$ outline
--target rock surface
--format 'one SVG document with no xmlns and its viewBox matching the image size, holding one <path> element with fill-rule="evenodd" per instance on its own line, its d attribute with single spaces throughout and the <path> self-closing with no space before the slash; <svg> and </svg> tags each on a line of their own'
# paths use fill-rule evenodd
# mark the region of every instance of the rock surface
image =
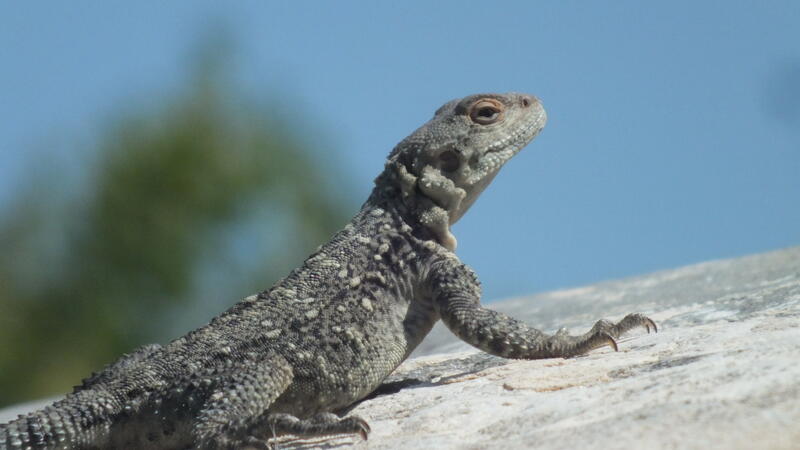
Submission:
<svg viewBox="0 0 800 450">
<path fill-rule="evenodd" d="M 279 447 L 304 448 L 350 446 L 374 449 L 456 448 L 461 449 L 508 448 L 572 449 L 579 448 L 651 448 L 800 449 L 800 247 L 741 258 L 704 263 L 638 277 L 494 303 L 490 307 L 512 314 L 544 330 L 553 331 L 565 325 L 575 333 L 586 331 L 598 318 L 618 319 L 629 312 L 642 311 L 659 323 L 659 334 L 648 334 L 642 330 L 620 340 L 620 352 L 602 348 L 579 358 L 530 361 L 509 361 L 483 354 L 456 340 L 440 323 L 414 355 L 418 357 L 405 362 L 377 393 L 351 410 L 369 421 L 373 431 L 367 443 L 352 437 L 317 440 L 280 439 Z M 0 411 L 0 422 L 10 419 L 26 407 Z"/>
</svg>

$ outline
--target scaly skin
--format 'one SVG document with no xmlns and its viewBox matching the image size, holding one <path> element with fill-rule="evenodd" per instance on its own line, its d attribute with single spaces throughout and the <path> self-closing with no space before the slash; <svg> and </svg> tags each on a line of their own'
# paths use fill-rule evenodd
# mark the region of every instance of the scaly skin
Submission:
<svg viewBox="0 0 800 450">
<path fill-rule="evenodd" d="M 538 99 L 521 93 L 474 95 L 444 104 L 432 119 L 395 147 L 370 197 L 349 224 L 296 269 L 270 289 L 244 299 L 206 325 L 162 347 L 155 344 L 141 348 L 89 378 L 64 399 L 0 427 L 0 449 L 135 448 L 157 449 L 267 447 L 269 438 L 287 433 L 306 437 L 356 432 L 366 438 L 370 428 L 363 419 L 335 415 L 369 394 L 414 350 L 439 318 L 462 340 L 496 356 L 531 359 L 574 356 L 608 344 L 616 349 L 615 337 L 637 326 L 656 327 L 648 317 L 632 313 L 617 324 L 601 320 L 585 335 L 571 336 L 562 331 L 550 336 L 504 314 L 480 306 L 480 286 L 474 273 L 455 256 L 456 240 L 450 230 L 504 165 L 539 133 L 547 118 Z"/>
</svg>

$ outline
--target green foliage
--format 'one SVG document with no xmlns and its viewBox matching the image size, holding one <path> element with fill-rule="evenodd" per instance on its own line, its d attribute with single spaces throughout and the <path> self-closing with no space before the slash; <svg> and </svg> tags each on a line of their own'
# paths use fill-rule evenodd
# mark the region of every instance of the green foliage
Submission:
<svg viewBox="0 0 800 450">
<path fill-rule="evenodd" d="M 305 150 L 276 117 L 270 117 L 270 108 L 253 104 L 231 90 L 219 74 L 222 60 L 205 58 L 193 73 L 183 94 L 164 100 L 164 106 L 126 114 L 103 134 L 83 166 L 90 169 L 84 177 L 87 188 L 64 195 L 58 182 L 39 179 L 4 213 L 5 221 L 0 224 L 0 405 L 66 391 L 82 377 L 142 343 L 176 336 L 182 326 L 195 326 L 256 288 L 266 288 L 328 237 L 347 220 L 341 211 L 350 211 L 332 192 L 331 166 Z M 176 328 L 169 319 L 203 306 L 202 314 L 193 313 Z M 203 304 L 209 294 L 233 295 L 211 304 Z M 281 225 L 291 233 L 279 233 Z M 50 172 L 57 180 L 58 169 Z"/>
</svg>

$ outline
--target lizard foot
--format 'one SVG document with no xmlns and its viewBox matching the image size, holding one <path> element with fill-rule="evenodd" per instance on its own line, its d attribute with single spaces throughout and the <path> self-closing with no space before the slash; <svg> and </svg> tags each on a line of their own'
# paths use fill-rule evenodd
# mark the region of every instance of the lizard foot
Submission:
<svg viewBox="0 0 800 450">
<path fill-rule="evenodd" d="M 330 413 L 319 413 L 307 419 L 299 419 L 291 415 L 282 413 L 275 413 L 268 416 L 268 423 L 272 431 L 273 436 L 285 434 L 290 434 L 302 437 L 312 437 L 341 434 L 358 434 L 366 441 L 370 432 L 370 428 L 366 421 L 357 416 L 350 416 L 341 418 L 334 414 Z"/>
<path fill-rule="evenodd" d="M 656 323 L 651 319 L 639 313 L 631 313 L 615 324 L 607 320 L 602 319 L 595 323 L 590 332 L 591 333 L 603 332 L 614 338 L 618 338 L 623 334 L 630 330 L 641 326 L 645 328 L 649 334 L 651 329 L 657 333 L 658 329 Z"/>
<path fill-rule="evenodd" d="M 581 336 L 572 336 L 563 328 L 557 331 L 548 341 L 548 357 L 558 356 L 563 357 L 577 356 L 602 347 L 608 346 L 618 351 L 617 339 L 626 332 L 637 327 L 644 327 L 648 333 L 652 330 L 657 333 L 657 326 L 653 320 L 639 313 L 627 314 L 623 319 L 616 323 L 603 319 L 597 321 L 590 331 Z"/>
<path fill-rule="evenodd" d="M 201 442 L 198 448 L 218 450 L 248 449 L 257 450 L 271 450 L 277 447 L 269 442 L 274 438 L 285 435 L 292 435 L 302 438 L 309 438 L 345 434 L 359 434 L 365 441 L 370 431 L 369 425 L 362 419 L 356 416 L 341 418 L 331 413 L 321 413 L 306 419 L 300 419 L 289 414 L 281 413 L 272 413 L 267 416 L 265 421 L 257 421 L 260 425 L 253 424 L 230 434 L 221 436 L 208 442 Z"/>
</svg>

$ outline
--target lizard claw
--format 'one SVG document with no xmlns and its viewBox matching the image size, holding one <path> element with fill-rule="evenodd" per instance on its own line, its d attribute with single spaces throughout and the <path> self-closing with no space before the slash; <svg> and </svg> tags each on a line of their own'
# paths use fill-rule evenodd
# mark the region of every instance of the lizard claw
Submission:
<svg viewBox="0 0 800 450">
<path fill-rule="evenodd" d="M 358 433 L 362 438 L 364 441 L 368 440 L 368 436 L 371 431 L 371 429 L 367 422 L 359 417 L 356 417 L 357 421 L 357 425 L 359 428 Z"/>
<path fill-rule="evenodd" d="M 614 337 L 610 334 L 606 332 L 600 332 L 595 336 L 598 336 L 599 340 L 606 345 L 610 346 L 616 353 L 618 350 L 618 346 L 616 341 Z M 600 345 L 599 347 L 604 345 Z"/>
<path fill-rule="evenodd" d="M 648 321 L 645 324 L 646 329 L 649 335 L 650 331 L 651 326 L 652 327 L 654 332 L 654 333 L 658 333 L 658 328 L 656 324 L 653 320 L 649 318 L 644 318 Z"/>
</svg>

